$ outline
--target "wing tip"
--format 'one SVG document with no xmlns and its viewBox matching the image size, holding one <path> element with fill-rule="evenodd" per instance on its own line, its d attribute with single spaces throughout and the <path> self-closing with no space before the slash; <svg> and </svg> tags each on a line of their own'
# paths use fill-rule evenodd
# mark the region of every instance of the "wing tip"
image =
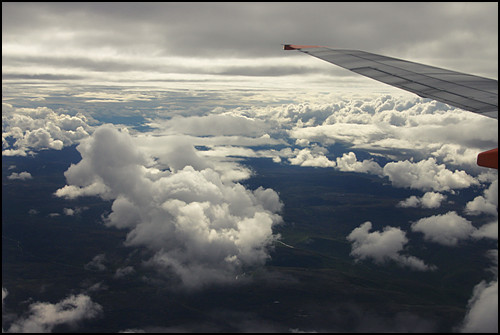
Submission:
<svg viewBox="0 0 500 335">
<path fill-rule="evenodd" d="M 287 44 L 283 44 L 283 49 L 286 50 L 298 50 L 308 48 L 318 48 L 322 46 L 312 45 L 299 45 Z"/>
</svg>

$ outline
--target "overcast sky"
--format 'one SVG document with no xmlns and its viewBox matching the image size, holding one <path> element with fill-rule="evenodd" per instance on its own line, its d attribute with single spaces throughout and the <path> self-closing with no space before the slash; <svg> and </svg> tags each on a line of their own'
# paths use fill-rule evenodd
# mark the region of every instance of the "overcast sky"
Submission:
<svg viewBox="0 0 500 335">
<path fill-rule="evenodd" d="M 246 81 L 248 86 L 273 83 L 270 78 L 280 85 L 280 77 L 297 74 L 334 74 L 338 77 L 352 74 L 314 58 L 295 52 L 284 52 L 281 47 L 282 43 L 323 45 L 332 47 L 358 49 L 421 62 L 497 79 L 498 37 L 498 3 L 420 3 L 371 2 L 341 3 L 314 2 L 232 3 L 73 3 L 67 3 L 2 3 L 2 72 L 5 84 L 20 81 L 51 81 L 64 79 L 72 83 L 120 83 L 132 81 L 137 85 L 145 81 L 195 81 L 201 88 L 200 80 L 212 82 L 223 80 L 237 82 Z"/>
</svg>

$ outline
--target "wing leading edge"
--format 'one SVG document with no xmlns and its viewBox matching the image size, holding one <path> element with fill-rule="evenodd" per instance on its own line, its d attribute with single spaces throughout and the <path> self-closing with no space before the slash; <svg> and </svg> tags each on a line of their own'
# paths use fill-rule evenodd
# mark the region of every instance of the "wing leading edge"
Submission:
<svg viewBox="0 0 500 335">
<path fill-rule="evenodd" d="M 284 45 L 284 50 L 298 50 L 349 70 L 376 80 L 416 94 L 422 97 L 440 101 L 459 108 L 493 118 L 498 119 L 498 84 L 497 80 L 462 73 L 399 59 L 357 50 L 334 49 L 322 46 L 300 45 Z M 482 166 L 498 168 L 498 148 L 479 154 L 478 159 L 478 165 Z"/>
</svg>

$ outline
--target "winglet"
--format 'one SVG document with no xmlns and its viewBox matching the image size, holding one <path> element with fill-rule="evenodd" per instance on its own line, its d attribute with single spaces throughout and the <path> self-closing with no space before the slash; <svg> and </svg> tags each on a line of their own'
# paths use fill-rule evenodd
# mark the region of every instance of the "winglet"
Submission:
<svg viewBox="0 0 500 335">
<path fill-rule="evenodd" d="M 477 161 L 478 166 L 493 168 L 498 169 L 498 148 L 490 150 L 478 154 Z"/>
<path fill-rule="evenodd" d="M 284 50 L 297 50 L 305 48 L 318 48 L 322 46 L 308 45 L 300 45 L 284 44 L 283 47 Z"/>
</svg>

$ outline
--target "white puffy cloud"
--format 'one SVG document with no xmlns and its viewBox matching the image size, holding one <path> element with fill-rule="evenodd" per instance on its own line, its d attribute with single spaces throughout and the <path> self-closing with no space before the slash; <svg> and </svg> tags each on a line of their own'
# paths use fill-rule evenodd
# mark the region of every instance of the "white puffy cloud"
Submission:
<svg viewBox="0 0 500 335">
<path fill-rule="evenodd" d="M 397 207 L 401 207 L 405 208 L 412 207 L 419 207 L 421 204 L 421 198 L 420 198 L 416 196 L 410 196 L 410 197 L 402 201 L 397 204 Z"/>
<path fill-rule="evenodd" d="M 34 150 L 52 149 L 61 150 L 64 146 L 68 146 L 78 142 L 82 139 L 88 137 L 92 128 L 88 123 L 88 119 L 83 114 L 79 113 L 73 116 L 67 114 L 57 113 L 47 107 L 27 108 L 15 108 L 8 104 L 3 103 L 2 112 L 2 154 L 11 156 L 16 155 L 24 156 Z M 8 138 L 14 142 L 9 146 Z"/>
<path fill-rule="evenodd" d="M 44 333 L 51 332 L 55 326 L 63 324 L 74 326 L 78 323 L 86 319 L 91 319 L 99 316 L 102 312 L 102 306 L 92 301 L 90 297 L 84 294 L 72 295 L 55 304 L 43 302 L 32 303 L 29 307 L 30 310 L 28 315 L 14 321 L 6 332 L 21 333 Z"/>
<path fill-rule="evenodd" d="M 330 161 L 324 154 L 323 152 L 314 149 L 312 150 L 308 148 L 305 148 L 300 150 L 296 149 L 294 151 L 295 157 L 291 157 L 287 160 L 293 165 L 307 166 L 318 167 L 333 167 L 337 164 L 333 161 Z"/>
<path fill-rule="evenodd" d="M 469 171 L 474 171 L 478 170 L 477 161 L 477 156 L 480 151 L 476 148 L 472 147 L 467 147 L 463 145 L 453 143 L 441 144 L 443 145 L 438 146 L 436 150 L 431 152 L 432 156 L 447 164 L 450 164 L 455 166 L 459 166 Z"/>
<path fill-rule="evenodd" d="M 421 197 L 412 196 L 398 203 L 398 207 L 408 208 L 409 207 L 435 208 L 439 208 L 442 201 L 446 199 L 446 196 L 442 194 L 434 192 L 427 192 Z"/>
<path fill-rule="evenodd" d="M 492 270 L 497 278 L 489 282 L 483 280 L 474 287 L 473 294 L 468 303 L 468 310 L 461 327 L 460 331 L 464 333 L 498 333 L 498 250 L 493 250 L 489 253 L 495 264 Z"/>
<path fill-rule="evenodd" d="M 498 240 L 498 218 L 497 220 L 483 225 L 477 229 L 477 230 L 472 233 L 472 237 L 478 239 L 483 238 L 487 238 L 494 239 Z"/>
<path fill-rule="evenodd" d="M 358 161 L 356 156 L 354 152 L 350 152 L 344 154 L 336 159 L 337 167 L 340 171 L 350 171 L 364 173 L 368 173 L 377 175 L 381 175 L 383 171 L 379 164 L 375 162 L 371 159 L 368 160 Z"/>
<path fill-rule="evenodd" d="M 97 128 L 91 137 L 83 141 L 77 148 L 83 158 L 79 163 L 71 166 L 65 173 L 68 184 L 57 191 L 56 195 L 69 198 L 85 195 L 94 195 L 113 200 L 112 211 L 105 219 L 106 225 L 129 230 L 125 244 L 129 246 L 145 246 L 155 254 L 147 263 L 166 273 L 175 273 L 186 287 L 198 287 L 207 283 L 232 281 L 248 266 L 262 265 L 269 257 L 268 251 L 272 243 L 278 236 L 273 234 L 272 227 L 282 220 L 278 213 L 283 206 L 274 190 L 259 188 L 252 191 L 231 180 L 223 179 L 220 173 L 211 168 L 212 164 L 199 156 L 201 164 L 195 167 L 189 164 L 190 160 L 182 160 L 183 155 L 190 156 L 197 151 L 186 143 L 180 146 L 166 147 L 162 162 L 171 162 L 172 157 L 180 157 L 174 169 L 159 171 L 155 166 L 153 158 L 145 154 L 126 131 L 119 132 L 114 126 L 107 125 Z"/>
<path fill-rule="evenodd" d="M 153 138 L 144 136 L 139 137 L 133 140 L 140 146 L 140 150 L 150 155 L 154 155 L 160 163 L 169 168 L 175 170 L 179 170 L 189 165 L 197 169 L 211 168 L 213 166 L 210 162 L 203 158 L 193 145 L 193 138 L 182 135 L 174 135 L 172 136 L 165 136 Z"/>
<path fill-rule="evenodd" d="M 469 301 L 469 310 L 464 321 L 464 325 L 460 332 L 469 333 L 498 333 L 498 280 L 490 283 L 483 281 L 475 286 L 472 298 Z"/>
<path fill-rule="evenodd" d="M 142 136 L 140 141 L 144 143 L 162 142 L 166 139 L 157 136 L 182 136 L 191 144 L 210 147 L 203 155 L 227 157 L 233 153 L 244 157 L 270 157 L 279 163 L 285 156 L 291 164 L 307 166 L 335 167 L 342 171 L 354 171 L 390 177 L 396 187 L 409 187 L 426 191 L 449 191 L 479 184 L 470 173 L 481 173 L 474 160 L 481 148 L 496 144 L 496 124 L 487 118 L 469 113 L 432 100 L 417 98 L 397 98 L 386 95 L 373 98 L 358 98 L 349 100 L 338 97 L 331 97 L 335 102 L 298 103 L 279 106 L 254 106 L 247 108 L 240 107 L 233 109 L 217 108 L 203 116 L 177 117 L 164 121 L 156 120 L 149 125 L 158 128 L 154 131 L 155 137 Z M 327 146 L 338 142 L 394 160 L 384 171 L 374 160 L 357 161 L 354 153 L 350 152 L 334 160 L 325 156 Z M 298 149 L 289 148 L 289 154 L 283 148 L 279 153 L 258 149 L 240 148 L 246 146 L 288 144 L 293 143 L 304 148 Z M 484 130 L 480 132 L 466 131 L 471 125 Z M 456 167 L 452 170 L 445 163 Z"/>
<path fill-rule="evenodd" d="M 431 157 L 430 158 L 414 163 L 407 160 L 403 161 L 387 163 L 383 169 L 383 174 L 388 177 L 395 187 L 408 187 L 413 189 L 417 189 L 425 191 L 449 191 L 455 189 L 467 188 L 473 185 L 478 185 L 479 183 L 476 179 L 465 172 L 461 170 L 449 171 L 444 164 L 437 164 L 435 158 Z"/>
<path fill-rule="evenodd" d="M 274 155 L 270 154 L 268 155 L 274 158 L 280 158 L 276 161 L 281 161 L 281 157 L 287 157 L 289 162 L 293 165 L 323 167 L 331 167 L 341 171 L 350 172 L 368 173 L 381 176 L 383 169 L 372 159 L 358 161 L 354 152 L 344 153 L 342 157 L 337 157 L 336 160 L 331 160 L 324 155 L 328 153 L 328 150 L 317 145 L 313 145 L 309 148 L 291 150 L 290 148 L 283 149 Z"/>
<path fill-rule="evenodd" d="M 411 225 L 411 229 L 414 231 L 423 233 L 425 239 L 441 244 L 449 246 L 456 246 L 460 240 L 468 239 L 476 230 L 469 220 L 459 216 L 456 212 L 452 211 L 445 214 L 432 216 L 420 219 Z"/>
<path fill-rule="evenodd" d="M 498 178 L 490 184 L 489 188 L 485 190 L 483 196 L 479 196 L 474 199 L 466 204 L 466 213 L 472 215 L 477 215 L 483 213 L 494 215 L 498 215 Z"/>
<path fill-rule="evenodd" d="M 497 206 L 489 201 L 485 197 L 481 196 L 478 196 L 471 201 L 466 204 L 466 212 L 471 215 L 477 215 L 481 213 L 495 214 L 499 212 L 498 211 Z"/>
<path fill-rule="evenodd" d="M 310 104 L 309 109 L 331 112 L 326 119 L 307 123 L 295 121 L 289 133 L 290 138 L 303 145 L 309 142 L 316 142 L 326 146 L 338 142 L 346 143 L 355 148 L 399 160 L 403 159 L 424 160 L 431 157 L 440 162 L 452 165 L 471 172 L 481 173 L 476 163 L 477 153 L 497 145 L 498 123 L 492 119 L 457 109 L 435 101 L 419 98 L 405 99 L 395 98 L 387 95 L 373 99 L 353 99 L 324 105 L 318 104 Z M 289 115 L 285 122 L 295 120 Z M 294 110 L 287 107 L 287 111 Z"/>
<path fill-rule="evenodd" d="M 267 118 L 279 122 L 281 129 L 288 129 L 288 140 L 305 148 L 297 149 L 285 148 L 271 156 L 275 162 L 281 162 L 284 156 L 292 165 L 332 167 L 341 171 L 349 171 L 367 173 L 389 178 L 393 186 L 415 189 L 427 192 L 421 199 L 410 199 L 400 205 L 420 206 L 428 208 L 437 208 L 445 198 L 437 192 L 452 192 L 480 184 L 480 177 L 473 177 L 483 172 L 476 164 L 477 153 L 497 143 L 497 124 L 493 120 L 460 110 L 432 100 L 417 98 L 395 98 L 387 95 L 382 97 L 350 100 L 337 99 L 335 103 L 305 103 L 267 110 L 267 114 L 256 109 L 244 110 L 247 116 L 259 118 Z M 351 151 L 333 159 L 324 155 L 320 150 L 338 142 L 394 161 L 381 166 L 372 159 L 358 161 L 355 154 Z M 478 198 L 475 205 L 480 206 L 485 202 Z M 489 212 L 494 211 L 493 205 L 489 204 Z M 471 128 L 483 129 L 479 132 L 472 131 Z"/>
<path fill-rule="evenodd" d="M 196 137 L 188 135 L 167 135 L 155 132 L 152 134 L 139 134 L 134 136 L 133 140 L 140 150 L 149 156 L 154 157 L 158 168 L 169 169 L 175 171 L 189 165 L 193 167 L 197 170 L 208 168 L 215 170 L 220 174 L 223 181 L 237 181 L 249 178 L 252 174 L 251 170 L 242 165 L 236 163 L 238 159 L 232 156 L 251 157 L 272 157 L 277 155 L 270 150 L 262 150 L 256 151 L 246 147 L 248 146 L 271 145 L 281 143 L 264 135 L 257 138 L 250 137 L 230 136 Z M 194 146 L 203 146 L 205 150 L 196 150 Z M 151 167 L 148 173 L 154 173 Z M 159 174 L 166 173 L 160 171 Z"/>
<path fill-rule="evenodd" d="M 353 148 L 365 150 L 372 154 L 386 157 L 396 161 L 386 165 L 382 174 L 390 178 L 395 187 L 408 187 L 425 191 L 450 191 L 479 184 L 471 175 L 482 173 L 476 162 L 478 152 L 497 146 L 498 141 L 498 124 L 495 120 L 451 107 L 445 104 L 426 99 L 402 99 L 389 96 L 385 96 L 372 99 L 356 99 L 327 104 L 310 104 L 309 109 L 327 111 L 331 114 L 325 119 L 320 119 L 305 123 L 288 115 L 284 122 L 294 122 L 288 136 L 298 144 L 316 143 L 325 146 L 339 142 L 347 144 Z M 337 168 L 348 171 L 357 170 L 380 175 L 380 171 L 373 161 L 369 167 L 348 163 L 355 160 L 350 153 L 342 158 L 337 158 Z M 475 132 L 471 129 L 482 129 Z M 286 111 L 294 111 L 290 107 Z"/>
<path fill-rule="evenodd" d="M 110 199 L 110 196 L 106 196 L 109 194 L 109 189 L 103 184 L 99 182 L 96 182 L 89 185 L 82 187 L 77 186 L 73 185 L 66 185 L 62 188 L 57 190 L 54 194 L 59 197 L 64 197 L 68 199 L 75 199 L 82 196 L 91 196 L 100 195 L 105 199 Z"/>
<path fill-rule="evenodd" d="M 367 221 L 351 232 L 346 238 L 352 242 L 352 246 L 351 255 L 358 260 L 363 260 L 369 258 L 373 259 L 377 263 L 382 264 L 390 260 L 395 261 L 398 265 L 408 267 L 414 270 L 422 271 L 433 270 L 437 267 L 427 265 L 421 260 L 413 256 L 402 255 L 401 252 L 408 241 L 405 232 L 398 228 L 386 226 L 382 232 L 369 232 L 372 228 L 371 222 Z"/>
<path fill-rule="evenodd" d="M 10 174 L 12 175 L 7 176 L 7 179 L 12 180 L 18 179 L 22 180 L 31 179 L 33 178 L 31 174 L 28 172 L 24 171 L 19 173 L 14 172 Z"/>
</svg>

